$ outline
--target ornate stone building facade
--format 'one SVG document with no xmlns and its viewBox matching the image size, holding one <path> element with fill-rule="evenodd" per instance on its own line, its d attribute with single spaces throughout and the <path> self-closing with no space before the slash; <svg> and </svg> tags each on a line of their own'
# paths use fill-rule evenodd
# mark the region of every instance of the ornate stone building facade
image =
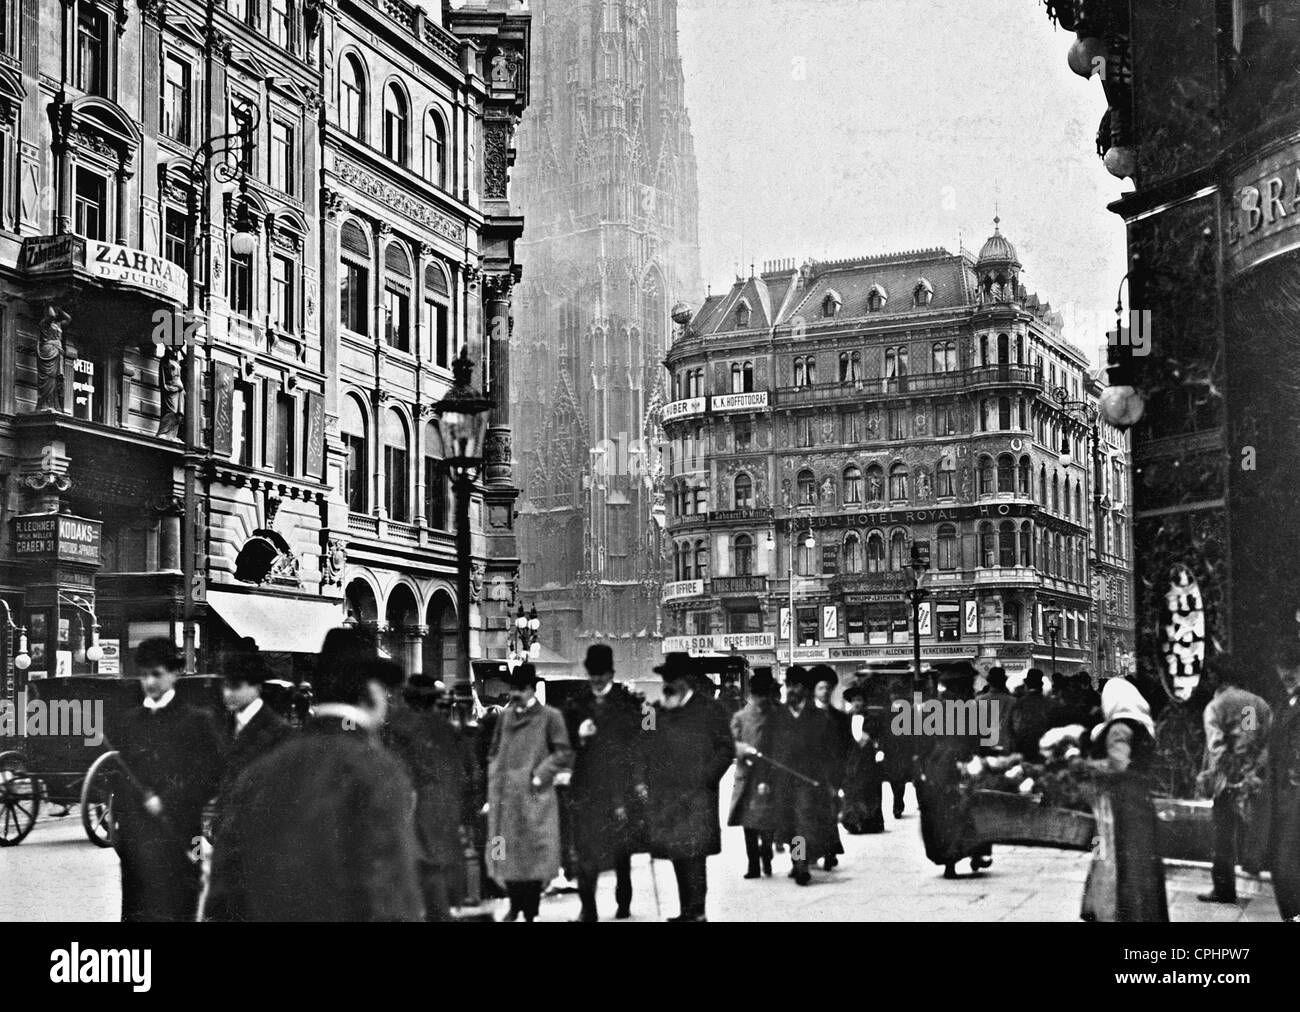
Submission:
<svg viewBox="0 0 1300 1012">
<path fill-rule="evenodd" d="M 866 663 L 912 659 L 912 620 L 906 594 L 913 543 L 928 544 L 931 559 L 920 623 L 925 661 L 968 659 L 985 668 L 999 663 L 1011 673 L 1050 664 L 1049 615 L 1060 609 L 1057 668 L 1116 671 L 1114 643 L 1098 656 L 1099 639 L 1118 636 L 1130 590 L 1124 483 L 1100 489 L 1097 473 L 1127 474 L 1124 439 L 1110 429 L 1093 444 L 1090 417 L 1097 391 L 1084 354 L 1061 338 L 1057 315 L 1022 285 L 1014 246 L 997 230 L 977 256 L 938 249 L 828 263 L 779 261 L 706 302 L 683 327 L 667 358 L 672 387 L 661 417 L 668 442 L 667 492 L 670 549 L 663 598 L 668 649 L 745 653 L 752 663 L 788 663 L 792 630 L 795 662 L 829 662 L 846 674 Z M 1114 608 L 1099 612 L 1093 586 L 1113 587 Z M 1110 540 L 1092 536 L 1100 513 Z"/>
<path fill-rule="evenodd" d="M 504 346 L 487 348 L 482 337 L 514 275 L 512 244 L 522 227 L 504 194 L 512 127 L 527 101 L 528 14 L 505 0 L 426 10 L 395 0 L 309 0 L 299 3 L 36 0 L 0 3 L 0 358 L 0 458 L 6 521 L 0 529 L 0 593 L 30 637 L 33 676 L 89 672 L 86 650 L 94 621 L 108 649 L 101 671 L 146 635 L 180 636 L 186 596 L 195 603 L 199 671 L 212 670 L 237 636 L 254 636 L 285 677 L 307 674 L 324 630 L 348 617 L 387 625 L 390 648 L 412 668 L 447 663 L 438 644 L 421 648 L 425 628 L 454 629 L 454 557 L 450 535 L 424 447 L 429 408 L 449 388 L 448 358 L 463 343 L 490 372 L 483 382 L 504 392 L 509 370 Z M 505 616 L 516 571 L 506 414 L 494 436 L 498 460 L 475 495 L 475 557 L 482 597 Z M 186 465 L 196 474 L 193 592 L 183 585 Z M 480 606 L 473 613 L 480 630 L 503 623 Z M 236 250 L 236 233 L 255 237 L 251 254 Z M 184 437 L 197 417 L 194 453 Z"/>
<path fill-rule="evenodd" d="M 676 44 L 676 0 L 539 0 L 533 4 L 535 52 L 532 107 L 521 129 L 517 194 L 528 224 L 519 255 L 526 268 L 515 335 L 514 407 L 518 474 L 521 486 L 520 546 L 523 596 L 540 610 L 543 644 L 571 662 L 580 661 L 587 644 L 603 639 L 613 644 L 620 669 L 630 672 L 659 656 L 657 619 L 662 541 L 656 411 L 662 403 L 662 359 L 669 341 L 671 306 L 698 286 L 696 163 Z"/>
</svg>

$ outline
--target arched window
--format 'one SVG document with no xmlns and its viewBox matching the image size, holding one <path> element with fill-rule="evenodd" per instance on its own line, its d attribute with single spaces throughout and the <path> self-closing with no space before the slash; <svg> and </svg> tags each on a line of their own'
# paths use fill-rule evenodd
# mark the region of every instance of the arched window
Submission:
<svg viewBox="0 0 1300 1012">
<path fill-rule="evenodd" d="M 1054 571 L 1055 575 L 1059 576 L 1063 575 L 1064 567 L 1064 558 L 1063 537 L 1059 533 L 1054 536 Z"/>
<path fill-rule="evenodd" d="M 363 410 L 356 397 L 344 396 L 340 418 L 340 432 L 347 456 L 344 474 L 343 496 L 351 512 L 364 513 L 368 508 L 368 490 L 370 470 L 366 418 Z"/>
<path fill-rule="evenodd" d="M 842 305 L 842 300 L 837 292 L 832 290 L 827 292 L 822 302 L 823 318 L 833 318 L 837 316 Z"/>
<path fill-rule="evenodd" d="M 979 530 L 980 552 L 980 566 L 990 568 L 996 565 L 996 549 L 994 529 L 991 522 L 985 521 L 980 526 Z"/>
<path fill-rule="evenodd" d="M 709 568 L 708 545 L 706 540 L 700 539 L 695 542 L 694 555 L 694 579 L 701 580 L 708 579 Z"/>
<path fill-rule="evenodd" d="M 1051 540 L 1050 533 L 1046 529 L 1041 532 L 1038 563 L 1038 569 L 1044 573 L 1052 575 L 1052 563 Z"/>
<path fill-rule="evenodd" d="M 735 323 L 737 329 L 745 329 L 749 327 L 751 322 L 752 310 L 748 301 L 742 299 L 737 306 L 735 312 Z"/>
<path fill-rule="evenodd" d="M 932 284 L 926 279 L 922 278 L 916 284 L 913 291 L 914 305 L 919 308 L 928 307 L 932 301 L 934 293 Z"/>
<path fill-rule="evenodd" d="M 932 347 L 932 371 L 937 373 L 955 371 L 957 367 L 956 344 L 952 341 L 934 343 Z"/>
<path fill-rule="evenodd" d="M 952 525 L 944 525 L 939 528 L 937 533 L 938 561 L 938 568 L 947 572 L 959 568 L 959 559 L 957 533 L 956 527 Z"/>
<path fill-rule="evenodd" d="M 1016 603 L 1006 603 L 1003 609 L 1003 635 L 1005 641 L 1016 641 L 1021 639 L 1021 617 L 1022 613 L 1021 606 Z"/>
<path fill-rule="evenodd" d="M 863 554 L 861 537 L 857 532 L 851 531 L 845 535 L 843 546 L 843 564 L 845 572 L 852 573 L 861 573 L 863 568 Z"/>
<path fill-rule="evenodd" d="M 867 569 L 868 573 L 880 573 L 884 569 L 885 549 L 883 535 L 878 531 L 873 531 L 868 535 L 866 553 Z"/>
<path fill-rule="evenodd" d="M 804 533 L 796 535 L 796 570 L 799 575 L 807 577 L 817 575 L 817 560 L 818 548 L 815 543 L 811 548 L 807 543 L 806 531 Z"/>
<path fill-rule="evenodd" d="M 882 311 L 888 300 L 888 295 L 884 288 L 879 285 L 873 285 L 868 294 L 868 310 L 873 313 Z"/>
<path fill-rule="evenodd" d="M 1076 570 L 1078 574 L 1078 580 L 1081 584 L 1087 582 L 1087 578 L 1085 564 L 1085 552 L 1083 538 L 1076 538 L 1075 544 Z"/>
<path fill-rule="evenodd" d="M 839 364 L 840 382 L 855 382 L 861 379 L 861 357 L 859 351 L 842 352 L 839 357 Z"/>
<path fill-rule="evenodd" d="M 1025 365 L 1025 340 L 1023 335 L 1017 335 L 1016 340 L 1016 361 L 1018 365 Z"/>
<path fill-rule="evenodd" d="M 1046 475 L 1045 466 L 1040 466 L 1039 485 L 1039 501 L 1040 505 L 1046 508 L 1048 504 L 1047 480 Z"/>
<path fill-rule="evenodd" d="M 424 444 L 425 448 L 424 471 L 425 520 L 429 527 L 438 530 L 450 530 L 448 507 L 450 495 L 449 476 L 447 470 L 431 450 L 440 445 L 436 424 L 432 422 L 426 422 Z"/>
<path fill-rule="evenodd" d="M 902 501 L 908 499 L 908 470 L 904 464 L 896 464 L 891 468 L 889 480 L 890 490 L 890 499 L 894 501 Z"/>
<path fill-rule="evenodd" d="M 1003 493 L 1015 493 L 1015 459 L 1009 454 L 1003 454 L 998 457 L 997 469 L 998 492 Z"/>
<path fill-rule="evenodd" d="M 1011 399 L 1008 397 L 1000 397 L 998 400 L 998 430 L 1005 431 L 1012 428 L 1012 414 Z"/>
<path fill-rule="evenodd" d="M 733 542 L 733 576 L 753 576 L 754 548 L 753 538 L 746 534 L 737 534 Z"/>
<path fill-rule="evenodd" d="M 1032 487 L 1031 464 L 1029 456 L 1022 456 L 1019 462 L 1019 493 L 1023 496 L 1028 497 L 1032 497 Z"/>
<path fill-rule="evenodd" d="M 814 473 L 809 470 L 803 470 L 798 473 L 797 479 L 798 495 L 798 503 L 806 505 L 816 504 L 816 483 Z"/>
<path fill-rule="evenodd" d="M 1009 364 L 1010 360 L 1010 351 L 1009 336 L 1004 333 L 1000 333 L 997 340 L 998 356 L 998 364 Z"/>
<path fill-rule="evenodd" d="M 1033 541 L 1032 526 L 1028 520 L 1021 523 L 1020 536 L 1020 558 L 1019 565 L 1027 568 L 1033 566 Z"/>
<path fill-rule="evenodd" d="M 752 361 L 747 361 L 742 364 L 742 392 L 752 392 L 754 389 L 754 367 Z"/>
<path fill-rule="evenodd" d="M 371 254 L 369 241 L 359 224 L 354 220 L 347 220 L 340 231 L 339 303 L 340 323 L 345 329 L 362 336 L 370 336 L 370 321 L 371 315 L 369 301 Z"/>
<path fill-rule="evenodd" d="M 353 55 L 346 55 L 340 69 L 340 106 L 341 126 L 349 134 L 358 140 L 365 141 L 366 100 L 364 72 L 359 59 Z"/>
<path fill-rule="evenodd" d="M 408 118 L 406 97 L 399 86 L 393 82 L 384 91 L 384 140 L 383 149 L 386 156 L 399 164 L 406 165 L 408 160 Z"/>
<path fill-rule="evenodd" d="M 732 363 L 731 368 L 731 388 L 733 393 L 738 393 L 743 392 L 741 368 L 739 363 Z"/>
<path fill-rule="evenodd" d="M 999 565 L 1004 568 L 1014 567 L 1016 563 L 1016 527 L 1012 521 L 1003 521 L 999 527 Z"/>
<path fill-rule="evenodd" d="M 855 465 L 850 465 L 843 473 L 844 500 L 845 504 L 857 504 L 863 502 L 863 479 L 861 470 Z"/>
<path fill-rule="evenodd" d="M 866 474 L 866 484 L 865 493 L 867 502 L 878 502 L 883 501 L 885 494 L 885 484 L 883 468 L 879 465 L 873 464 L 868 467 Z"/>
<path fill-rule="evenodd" d="M 441 189 L 447 189 L 445 152 L 446 146 L 446 134 L 441 115 L 431 110 L 426 116 L 424 127 L 424 168 L 426 180 Z"/>
<path fill-rule="evenodd" d="M 397 411 L 391 409 L 384 415 L 385 499 L 385 506 L 390 519 L 401 522 L 410 522 L 410 508 L 409 439 L 406 423 Z"/>
<path fill-rule="evenodd" d="M 1072 583 L 1075 579 L 1075 557 L 1073 549 L 1073 538 L 1068 536 L 1065 540 L 1065 574 L 1067 579 Z"/>
<path fill-rule="evenodd" d="M 891 571 L 900 572 L 907 566 L 907 541 L 906 534 L 901 530 L 896 530 L 891 536 L 889 548 L 889 567 Z"/>
<path fill-rule="evenodd" d="M 936 484 L 937 496 L 941 498 L 955 496 L 956 492 L 956 467 L 955 462 L 951 454 L 945 453 L 940 458 L 936 473 L 937 480 Z"/>
<path fill-rule="evenodd" d="M 1052 512 L 1060 514 L 1060 490 L 1059 475 L 1054 473 L 1052 480 Z"/>
<path fill-rule="evenodd" d="M 451 302 L 447 277 L 438 264 L 430 264 L 425 268 L 424 281 L 424 342 L 427 349 L 426 353 L 433 359 L 435 365 L 444 369 L 450 369 L 452 336 L 451 331 Z"/>
<path fill-rule="evenodd" d="M 890 379 L 899 378 L 908 374 L 908 350 L 906 346 L 886 347 L 885 354 L 885 378 Z"/>
<path fill-rule="evenodd" d="M 753 508 L 753 480 L 747 473 L 739 473 L 734 482 L 734 504 L 736 509 L 748 509 Z"/>
<path fill-rule="evenodd" d="M 802 387 L 807 385 L 805 362 L 804 357 L 795 357 L 793 365 L 793 378 L 795 387 Z"/>
<path fill-rule="evenodd" d="M 1081 493 L 1082 483 L 1076 485 L 1074 495 L 1074 510 L 1076 521 L 1083 523 L 1082 497 Z"/>
<path fill-rule="evenodd" d="M 411 336 L 410 313 L 412 278 L 411 263 L 403 242 L 391 240 L 384 251 L 384 282 L 385 338 L 389 346 L 404 352 L 411 351 Z"/>
<path fill-rule="evenodd" d="M 979 458 L 979 495 L 992 495 L 995 490 L 995 471 L 994 462 L 991 456 L 984 455 Z"/>
</svg>

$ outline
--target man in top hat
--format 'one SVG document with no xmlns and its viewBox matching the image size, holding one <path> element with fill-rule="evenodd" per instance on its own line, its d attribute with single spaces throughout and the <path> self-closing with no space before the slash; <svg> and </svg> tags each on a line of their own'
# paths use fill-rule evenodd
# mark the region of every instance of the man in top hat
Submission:
<svg viewBox="0 0 1300 1012">
<path fill-rule="evenodd" d="M 734 748 L 726 708 L 696 690 L 693 678 L 696 666 L 686 653 L 669 653 L 655 670 L 664 679 L 663 697 L 655 710 L 647 744 L 647 767 L 650 796 L 649 838 L 652 856 L 671 860 L 676 874 L 681 910 L 674 922 L 699 922 L 706 921 L 707 857 L 721 852 L 718 784 L 733 760 Z"/>
<path fill-rule="evenodd" d="M 194 854 L 195 841 L 200 839 L 203 809 L 217 789 L 221 773 L 220 735 L 209 713 L 178 701 L 175 686 L 184 666 L 173 642 L 165 637 L 141 641 L 134 656 L 136 672 L 144 696 L 139 704 L 123 712 L 114 743 L 124 769 L 123 788 L 116 796 L 115 811 L 118 821 L 116 845 L 121 864 L 122 921 L 194 921 L 198 907 L 201 871 Z"/>
<path fill-rule="evenodd" d="M 787 668 L 785 679 L 785 704 L 777 709 L 771 751 L 772 758 L 782 765 L 774 768 L 776 800 L 776 840 L 788 846 L 792 862 L 791 875 L 801 887 L 811 881 L 809 863 L 833 851 L 835 844 L 835 810 L 831 803 L 836 791 L 831 784 L 832 757 L 827 745 L 833 734 L 828 716 L 816 706 L 813 698 L 819 676 L 798 665 Z"/>
<path fill-rule="evenodd" d="M 217 921 L 337 922 L 420 921 L 424 913 L 416 869 L 416 845 L 411 816 L 413 788 L 400 762 L 379 742 L 390 691 L 404 680 L 400 665 L 376 657 L 374 639 L 363 629 L 332 629 L 327 635 L 317 663 L 318 704 L 302 732 L 250 766 L 236 784 L 229 802 L 229 815 L 214 848 L 211 884 L 204 917 Z"/>
<path fill-rule="evenodd" d="M 460 836 L 468 785 L 470 756 L 454 726 L 438 709 L 443 693 L 439 683 L 429 675 L 412 675 L 391 707 L 385 731 L 385 743 L 403 763 L 415 789 L 416 803 L 414 818 L 420 884 L 424 901 L 426 922 L 450 921 L 453 896 L 459 902 L 464 855 Z"/>
<path fill-rule="evenodd" d="M 1005 669 L 999 665 L 989 668 L 983 689 L 978 693 L 976 698 L 996 713 L 998 722 L 998 737 L 995 747 L 1003 751 L 1009 751 L 1011 739 L 1011 711 L 1015 701 L 1007 686 L 1007 675 Z"/>
<path fill-rule="evenodd" d="M 639 701 L 622 685 L 614 681 L 615 672 L 612 649 L 603 643 L 589 646 L 584 663 L 589 683 L 568 700 L 563 711 L 569 738 L 576 752 L 569 796 L 582 922 L 597 921 L 596 888 L 600 872 L 613 868 L 616 874 L 616 920 L 629 918 L 632 895 L 631 855 L 637 848 L 643 829 L 643 807 L 647 797 L 641 709 Z"/>
<path fill-rule="evenodd" d="M 838 829 L 840 800 L 843 796 L 846 769 L 855 746 L 850 715 L 832 704 L 832 696 L 838 683 L 837 673 L 829 665 L 816 665 L 809 672 L 814 683 L 813 701 L 816 707 L 827 719 L 827 732 L 824 742 L 826 771 L 832 791 L 828 793 L 827 803 L 830 807 L 832 846 L 822 857 L 824 869 L 829 871 L 838 865 L 838 855 L 844 852 Z"/>
<path fill-rule="evenodd" d="M 1037 762 L 1042 758 L 1037 745 L 1042 736 L 1052 727 L 1055 707 L 1053 701 L 1043 694 L 1045 674 L 1041 669 L 1031 667 L 1023 683 L 1023 693 L 1016 701 L 1009 718 L 1010 746 L 1012 750 L 1023 755 L 1026 759 Z"/>
<path fill-rule="evenodd" d="M 252 639 L 244 641 L 224 665 L 222 695 L 228 718 L 225 764 L 218 794 L 218 805 L 213 836 L 219 835 L 225 816 L 226 803 L 238 779 L 253 762 L 274 750 L 292 734 L 292 726 L 262 701 L 262 688 L 270 674 Z"/>
<path fill-rule="evenodd" d="M 763 875 L 770 876 L 773 851 L 773 798 L 770 767 L 755 756 L 769 752 L 778 699 L 778 687 L 769 667 L 756 667 L 748 682 L 748 702 L 731 717 L 731 731 L 736 744 L 736 770 L 727 826 L 743 827 L 748 863 L 744 879 L 756 879 Z"/>
<path fill-rule="evenodd" d="M 562 713 L 536 699 L 536 683 L 540 680 L 532 663 L 524 662 L 512 670 L 505 679 L 510 690 L 510 702 L 499 715 L 488 754 L 488 832 L 487 863 L 489 875 L 506 889 L 511 905 L 504 918 L 510 922 L 522 915 L 527 923 L 537 918 L 543 886 L 554 878 L 561 866 L 560 815 L 555 783 L 556 775 L 571 768 L 574 757 Z"/>
</svg>

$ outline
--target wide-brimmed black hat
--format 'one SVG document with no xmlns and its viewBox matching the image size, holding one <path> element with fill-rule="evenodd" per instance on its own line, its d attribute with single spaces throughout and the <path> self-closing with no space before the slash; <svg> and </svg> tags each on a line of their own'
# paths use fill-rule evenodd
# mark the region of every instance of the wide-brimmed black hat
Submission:
<svg viewBox="0 0 1300 1012">
<path fill-rule="evenodd" d="M 534 687 L 540 679 L 533 664 L 525 661 L 508 672 L 502 679 L 510 688 L 517 688 Z"/>
<path fill-rule="evenodd" d="M 688 678 L 696 674 L 697 666 L 689 654 L 682 652 L 673 652 L 665 655 L 663 663 L 653 668 L 654 673 L 661 675 L 664 681 L 673 681 L 684 678 Z"/>
<path fill-rule="evenodd" d="M 793 665 L 786 669 L 784 680 L 784 685 L 800 685 L 810 690 L 815 688 L 816 681 L 812 677 L 812 673 L 805 667 L 798 665 Z"/>
<path fill-rule="evenodd" d="M 442 684 L 431 676 L 423 674 L 417 674 L 410 676 L 403 688 L 403 697 L 407 704 L 416 708 L 428 708 L 434 706 L 445 695 L 445 690 Z"/>
<path fill-rule="evenodd" d="M 770 668 L 757 668 L 750 677 L 748 684 L 748 690 L 752 695 L 763 696 L 772 695 L 778 687 Z"/>
<path fill-rule="evenodd" d="M 612 649 L 608 645 L 598 643 L 588 647 L 584 662 L 584 666 L 589 674 L 605 674 L 614 671 L 614 661 Z"/>
<path fill-rule="evenodd" d="M 810 669 L 809 674 L 812 686 L 822 682 L 827 682 L 833 690 L 838 684 L 838 677 L 834 669 L 827 665 L 816 665 Z"/>
</svg>

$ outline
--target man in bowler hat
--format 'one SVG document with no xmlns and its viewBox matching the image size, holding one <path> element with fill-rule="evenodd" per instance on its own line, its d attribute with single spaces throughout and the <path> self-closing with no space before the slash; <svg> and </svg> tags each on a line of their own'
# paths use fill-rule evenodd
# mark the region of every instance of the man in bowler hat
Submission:
<svg viewBox="0 0 1300 1012">
<path fill-rule="evenodd" d="M 654 711 L 653 731 L 648 735 L 647 764 L 650 794 L 649 836 L 652 856 L 672 860 L 677 882 L 681 912 L 673 922 L 701 922 L 706 921 L 707 857 L 721 852 L 718 785 L 735 755 L 726 707 L 696 691 L 694 680 L 696 666 L 686 653 L 670 653 L 654 671 L 664 679 L 663 698 Z"/>
<path fill-rule="evenodd" d="M 569 699 L 564 708 L 565 725 L 575 750 L 575 764 L 569 792 L 582 921 L 597 921 L 596 889 L 599 873 L 612 867 L 616 874 L 616 920 L 629 918 L 632 895 L 631 857 L 642 831 L 643 806 L 647 797 L 641 705 L 623 685 L 616 683 L 612 650 L 602 643 L 589 646 L 584 664 L 590 682 Z"/>
<path fill-rule="evenodd" d="M 157 637 L 138 644 L 134 660 L 144 699 L 123 714 L 115 742 L 126 773 L 114 804 L 119 826 L 115 844 L 121 861 L 122 921 L 193 921 L 197 915 L 201 870 L 193 857 L 201 832 L 203 808 L 215 793 L 221 774 L 220 735 L 209 713 L 177 701 L 175 686 L 183 666 L 173 641 Z"/>
</svg>

